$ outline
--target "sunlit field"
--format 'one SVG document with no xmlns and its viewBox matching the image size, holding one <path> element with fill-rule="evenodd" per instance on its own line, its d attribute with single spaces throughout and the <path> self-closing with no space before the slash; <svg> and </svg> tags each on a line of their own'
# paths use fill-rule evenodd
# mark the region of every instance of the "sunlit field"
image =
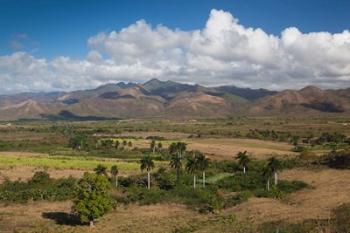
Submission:
<svg viewBox="0 0 350 233">
<path fill-rule="evenodd" d="M 266 128 L 255 129 L 255 120 L 247 118 L 233 120 L 181 122 L 165 121 L 156 122 L 145 120 L 110 122 L 20 122 L 0 127 L 0 214 L 0 227 L 6 232 L 84 232 L 88 230 L 92 232 L 114 232 L 117 228 L 125 232 L 145 232 L 143 226 L 148 221 L 147 232 L 211 232 L 218 229 L 222 232 L 270 232 L 277 229 L 293 232 L 308 232 L 317 228 L 326 230 L 336 227 L 330 219 L 340 218 L 346 213 L 348 207 L 342 205 L 350 202 L 348 192 L 350 174 L 346 167 L 339 169 L 337 162 L 326 157 L 336 152 L 338 157 L 350 147 L 343 134 L 334 134 L 338 129 L 334 119 L 315 119 L 314 127 L 306 133 L 299 131 L 299 126 L 305 124 L 306 119 L 288 120 L 287 126 L 281 126 L 278 118 L 261 119 L 270 122 Z M 103 172 L 110 182 L 109 194 L 116 205 L 102 217 L 97 219 L 93 228 L 80 223 L 76 216 L 71 214 L 71 208 L 74 204 L 74 185 L 88 172 L 93 174 L 104 168 Z M 197 153 L 203 154 L 209 161 L 204 181 L 201 169 L 191 173 L 188 167 L 188 161 Z M 186 146 L 180 170 L 180 180 L 177 182 L 177 171 L 171 164 L 175 152 L 171 152 L 171 146 L 180 142 Z M 280 164 L 278 170 L 279 183 L 275 186 L 273 174 L 269 179 L 270 190 L 267 190 L 264 168 L 269 165 L 271 158 L 275 158 Z M 151 189 L 147 190 L 147 170 L 141 170 L 141 160 L 148 155 L 154 162 L 154 167 L 150 169 Z M 236 155 L 244 152 L 249 160 L 244 174 L 241 160 Z M 118 187 L 116 187 L 111 168 L 116 165 L 118 169 Z M 37 179 L 49 179 L 49 183 L 35 183 Z M 237 133 L 228 134 L 226 130 L 233 127 Z M 221 128 L 222 122 L 232 122 L 226 127 Z M 193 175 L 196 175 L 196 188 L 193 187 Z M 169 127 L 175 127 L 176 132 L 169 131 Z M 342 129 L 347 136 L 347 129 Z M 46 172 L 50 178 L 45 178 Z"/>
</svg>

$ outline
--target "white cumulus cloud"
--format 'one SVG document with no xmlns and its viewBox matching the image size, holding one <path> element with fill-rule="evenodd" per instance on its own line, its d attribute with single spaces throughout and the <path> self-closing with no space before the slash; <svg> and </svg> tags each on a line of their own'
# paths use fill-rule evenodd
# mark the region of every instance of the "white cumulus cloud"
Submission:
<svg viewBox="0 0 350 233">
<path fill-rule="evenodd" d="M 118 31 L 102 32 L 88 39 L 88 45 L 90 50 L 85 59 L 75 60 L 68 57 L 58 57 L 50 60 L 43 58 L 37 58 L 25 52 L 18 52 L 8 55 L 0 56 L 0 94 L 28 91 L 61 91 L 90 88 L 106 83 L 122 81 L 140 82 L 155 78 L 208 85 L 230 84 L 247 87 L 258 88 L 262 87 L 271 89 L 298 88 L 308 85 L 317 85 L 324 88 L 341 88 L 350 86 L 350 33 L 347 29 L 340 33 L 319 32 L 303 33 L 294 27 L 287 28 L 278 35 L 267 34 L 262 28 L 252 28 L 243 26 L 231 13 L 220 10 L 212 10 L 204 28 L 191 31 L 186 31 L 179 29 L 171 29 L 163 25 L 153 26 L 142 20 Z"/>
</svg>

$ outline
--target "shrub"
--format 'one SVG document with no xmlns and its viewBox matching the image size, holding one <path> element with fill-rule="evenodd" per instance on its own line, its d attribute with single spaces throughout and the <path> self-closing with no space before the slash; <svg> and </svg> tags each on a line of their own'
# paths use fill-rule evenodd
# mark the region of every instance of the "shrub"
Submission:
<svg viewBox="0 0 350 233">
<path fill-rule="evenodd" d="M 104 176 L 95 174 L 85 173 L 82 179 L 79 181 L 76 193 L 76 199 L 74 202 L 73 211 L 79 218 L 82 223 L 87 223 L 89 222 L 92 226 L 94 220 L 102 216 L 113 208 L 113 204 L 112 200 L 108 194 L 109 185 L 108 179 Z"/>
<path fill-rule="evenodd" d="M 280 191 L 287 193 L 291 193 L 307 187 L 308 185 L 305 183 L 301 181 L 289 181 L 283 180 L 279 182 L 277 186 Z"/>
<path fill-rule="evenodd" d="M 328 166 L 332 168 L 341 169 L 349 169 L 350 167 L 350 150 L 345 150 L 343 151 L 333 151 L 321 158 L 321 164 L 327 165 Z"/>
<path fill-rule="evenodd" d="M 254 194 L 249 191 L 245 191 L 241 192 L 232 196 L 225 200 L 225 208 L 231 207 L 237 205 L 246 201 L 253 196 L 253 195 Z"/>
<path fill-rule="evenodd" d="M 50 178 L 46 172 L 36 172 L 32 178 L 32 179 L 27 182 L 15 181 L 14 182 L 7 180 L 2 184 L 0 186 L 0 201 L 9 202 L 25 202 L 29 200 L 43 200 L 56 201 L 65 200 L 73 198 L 76 181 L 74 178 L 70 177 L 71 178 L 54 179 Z"/>
</svg>

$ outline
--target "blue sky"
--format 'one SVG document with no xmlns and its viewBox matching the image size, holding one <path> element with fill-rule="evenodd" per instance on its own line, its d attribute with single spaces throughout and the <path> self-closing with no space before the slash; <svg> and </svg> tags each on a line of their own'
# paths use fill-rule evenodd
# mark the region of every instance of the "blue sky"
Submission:
<svg viewBox="0 0 350 233">
<path fill-rule="evenodd" d="M 184 30 L 202 29 L 212 8 L 221 9 L 231 12 L 243 25 L 255 28 L 259 27 L 268 33 L 279 35 L 284 28 L 295 25 L 301 32 L 326 31 L 333 33 L 339 32 L 350 27 L 350 1 L 346 0 L 263 0 L 259 1 L 241 0 L 223 0 L 213 1 L 199 0 L 187 1 L 179 0 L 175 1 L 149 0 L 128 1 L 94 0 L 0 0 L 0 54 L 8 54 L 19 48 L 10 44 L 14 41 L 22 44 L 21 48 L 40 57 L 50 58 L 62 55 L 77 58 L 85 56 L 88 51 L 87 39 L 101 31 L 119 30 L 135 22 L 140 19 L 144 19 L 153 25 L 162 24 L 170 28 L 180 28 Z M 25 35 L 25 39 L 18 38 Z"/>
<path fill-rule="evenodd" d="M 0 0 L 0 91 L 0 95 L 20 92 L 65 91 L 92 88 L 108 83 L 123 82 L 144 82 L 152 78 L 211 86 L 218 85 L 231 85 L 254 88 L 265 88 L 277 90 L 302 88 L 308 85 L 314 85 L 324 88 L 339 88 L 350 87 L 350 0 L 263 0 L 259 1 L 239 0 L 221 0 L 215 1 L 195 0 L 191 1 L 177 0 L 162 1 L 158 0 L 130 1 L 94 0 Z"/>
</svg>

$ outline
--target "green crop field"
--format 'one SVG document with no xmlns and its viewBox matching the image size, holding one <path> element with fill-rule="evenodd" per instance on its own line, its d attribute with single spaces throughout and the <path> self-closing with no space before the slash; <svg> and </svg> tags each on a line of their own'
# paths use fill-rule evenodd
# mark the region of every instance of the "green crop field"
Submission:
<svg viewBox="0 0 350 233">
<path fill-rule="evenodd" d="M 21 155 L 4 156 L 0 154 L 0 167 L 19 166 L 24 166 L 43 167 L 59 169 L 73 169 L 90 170 L 94 168 L 100 164 L 110 167 L 116 164 L 120 170 L 130 171 L 134 171 L 139 170 L 139 163 L 136 161 L 123 161 L 116 159 L 104 159 L 81 157 L 59 156 L 49 156 L 45 155 L 35 156 L 19 156 Z M 160 165 L 161 163 L 157 161 L 157 165 Z"/>
</svg>

